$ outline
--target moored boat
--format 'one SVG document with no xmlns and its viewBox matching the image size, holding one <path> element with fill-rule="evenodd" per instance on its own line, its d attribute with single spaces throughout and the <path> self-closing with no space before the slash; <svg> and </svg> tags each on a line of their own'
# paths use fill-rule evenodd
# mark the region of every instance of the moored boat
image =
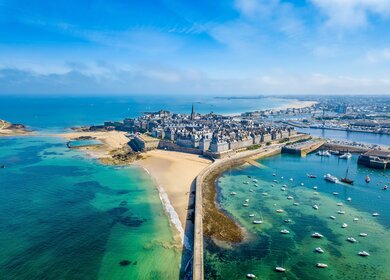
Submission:
<svg viewBox="0 0 390 280">
<path fill-rule="evenodd" d="M 237 195 L 237 193 L 235 192 L 231 192 L 230 195 Z"/>
<path fill-rule="evenodd" d="M 352 157 L 352 154 L 348 152 L 346 153 L 342 154 L 344 155 L 339 156 L 340 159 L 348 159 Z"/>
<path fill-rule="evenodd" d="M 365 179 L 365 182 L 368 183 L 371 181 L 370 177 L 367 175 Z"/>
<path fill-rule="evenodd" d="M 328 267 L 328 265 L 324 263 L 318 263 L 315 265 L 319 268 L 324 268 Z"/>
<path fill-rule="evenodd" d="M 280 272 L 284 272 L 287 270 L 285 268 L 281 267 L 275 267 L 275 271 Z"/>
<path fill-rule="evenodd" d="M 343 223 L 341 227 L 343 228 L 347 228 L 348 226 L 348 224 L 344 223 Z"/>
<path fill-rule="evenodd" d="M 255 220 L 254 219 L 253 224 L 261 224 L 264 222 L 261 220 Z"/>
<path fill-rule="evenodd" d="M 369 235 L 366 233 L 360 233 L 359 236 L 363 237 L 367 237 Z"/>
<path fill-rule="evenodd" d="M 285 234 L 289 234 L 290 232 L 286 229 L 282 229 L 280 232 L 280 233 Z"/>
<path fill-rule="evenodd" d="M 332 175 L 328 173 L 328 175 L 327 173 L 324 177 L 324 181 L 325 180 L 332 183 L 337 183 L 338 181 L 337 177 L 333 176 Z"/>
<path fill-rule="evenodd" d="M 315 247 L 315 252 L 320 253 L 324 253 L 324 251 L 321 247 L 317 247 L 316 249 Z"/>
<path fill-rule="evenodd" d="M 372 214 L 372 216 L 376 217 L 380 215 L 380 214 L 376 212 Z"/>
<path fill-rule="evenodd" d="M 315 238 L 322 238 L 323 236 L 323 235 L 317 232 L 316 232 L 312 234 L 312 237 Z"/>
<path fill-rule="evenodd" d="M 249 273 L 246 275 L 246 278 L 250 279 L 254 279 L 257 277 L 253 274 Z"/>
<path fill-rule="evenodd" d="M 331 219 L 334 220 L 337 218 L 334 216 L 330 216 Z"/>
<path fill-rule="evenodd" d="M 282 209 L 277 209 L 276 212 L 279 213 L 283 213 L 285 211 Z"/>
<path fill-rule="evenodd" d="M 355 243 L 358 241 L 356 239 L 352 237 L 348 237 L 347 240 L 347 241 L 351 243 Z"/>
<path fill-rule="evenodd" d="M 364 257 L 370 256 L 371 255 L 367 252 L 365 251 L 361 251 L 357 254 Z"/>
<path fill-rule="evenodd" d="M 312 207 L 313 209 L 318 210 L 319 209 L 318 205 L 313 205 Z"/>
</svg>

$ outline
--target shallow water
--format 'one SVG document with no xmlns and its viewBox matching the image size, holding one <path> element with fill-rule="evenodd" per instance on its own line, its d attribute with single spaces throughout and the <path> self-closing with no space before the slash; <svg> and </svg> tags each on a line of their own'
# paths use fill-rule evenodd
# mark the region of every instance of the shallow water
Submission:
<svg viewBox="0 0 390 280">
<path fill-rule="evenodd" d="M 93 160 L 82 157 L 79 152 L 67 149 L 64 141 L 56 138 L 22 137 L 20 138 L 8 138 L 0 140 L 0 163 L 6 165 L 6 169 L 0 169 L 0 255 L 0 279 L 164 279 L 178 279 L 181 252 L 174 247 L 173 231 L 164 212 L 153 182 L 145 171 L 130 166 L 126 168 L 103 166 Z M 124 259 L 132 262 L 126 266 L 119 265 Z"/>
<path fill-rule="evenodd" d="M 260 161 L 266 168 L 245 167 L 226 172 L 218 181 L 219 200 L 221 207 L 246 228 L 249 234 L 249 239 L 246 243 L 237 245 L 230 249 L 224 249 L 217 246 L 210 240 L 206 240 L 205 261 L 206 279 L 245 279 L 246 273 L 253 273 L 261 279 L 313 279 L 390 279 L 389 255 L 390 247 L 390 210 L 388 206 L 390 193 L 381 189 L 383 185 L 390 183 L 389 171 L 376 171 L 356 166 L 356 156 L 349 160 L 340 160 L 336 157 L 322 158 L 312 154 L 305 158 L 288 155 L 280 155 Z M 349 166 L 349 177 L 355 179 L 355 186 L 328 183 L 323 180 L 323 174 L 330 173 L 340 178 L 345 175 L 347 166 Z M 287 269 L 287 273 L 278 273 L 273 270 L 277 265 Z M 321 239 L 313 239 L 310 234 L 318 232 L 325 236 Z M 318 262 L 329 264 L 329 268 L 321 269 L 315 267 Z M 363 250 L 368 251 L 371 255 L 365 258 L 356 255 Z M 346 239 L 351 235 L 359 242 L 350 244 Z M 368 173 L 371 178 L 371 184 L 366 184 L 363 180 Z M 252 223 L 254 219 L 263 220 L 263 224 L 257 226 Z M 314 252 L 315 247 L 321 247 L 325 252 L 321 254 Z M 316 179 L 307 178 L 307 173 L 318 175 Z M 249 198 L 249 207 L 243 207 L 244 200 Z M 290 234 L 280 234 L 281 229 L 287 229 Z M 360 232 L 368 233 L 368 237 L 359 237 Z M 253 184 L 252 179 L 258 179 L 258 188 Z M 380 217 L 373 217 L 372 212 L 380 212 Z M 276 213 L 276 209 L 283 209 L 285 213 Z M 337 214 L 338 210 L 346 211 L 344 215 Z M 311 208 L 315 203 L 319 206 L 318 210 Z M 348 223 L 347 229 L 340 226 L 344 223 Z M 292 223 L 285 223 L 285 219 L 291 219 Z M 336 220 L 329 219 L 331 215 L 336 216 Z M 233 191 L 237 192 L 236 196 L 229 195 Z M 339 195 L 334 197 L 333 193 L 338 191 Z M 286 184 L 286 191 L 280 190 Z M 248 214 L 256 214 L 252 219 Z M 290 201 L 286 196 L 293 196 Z M 336 205 L 343 202 L 343 206 Z M 249 184 L 243 184 L 247 180 Z M 319 187 L 315 191 L 314 186 Z M 298 202 L 298 206 L 293 205 Z"/>
</svg>

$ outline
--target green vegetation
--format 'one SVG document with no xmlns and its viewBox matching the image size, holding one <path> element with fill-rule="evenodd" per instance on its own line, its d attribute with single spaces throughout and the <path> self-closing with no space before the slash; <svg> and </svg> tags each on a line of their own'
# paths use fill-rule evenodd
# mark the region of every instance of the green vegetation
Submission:
<svg viewBox="0 0 390 280">
<path fill-rule="evenodd" d="M 247 146 L 247 150 L 255 150 L 261 147 L 261 144 L 256 144 L 252 145 L 248 147 Z"/>
</svg>

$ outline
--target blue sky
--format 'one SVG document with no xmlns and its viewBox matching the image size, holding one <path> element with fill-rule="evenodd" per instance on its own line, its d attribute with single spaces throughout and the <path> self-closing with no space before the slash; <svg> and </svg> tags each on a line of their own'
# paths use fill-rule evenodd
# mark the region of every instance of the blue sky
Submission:
<svg viewBox="0 0 390 280">
<path fill-rule="evenodd" d="M 211 0 L 182 1 L 164 0 L 124 1 L 116 0 L 55 0 L 30 1 L 26 0 L 0 0 L 0 94 L 166 94 L 201 94 L 224 95 L 280 94 L 390 94 L 390 0 Z"/>
</svg>

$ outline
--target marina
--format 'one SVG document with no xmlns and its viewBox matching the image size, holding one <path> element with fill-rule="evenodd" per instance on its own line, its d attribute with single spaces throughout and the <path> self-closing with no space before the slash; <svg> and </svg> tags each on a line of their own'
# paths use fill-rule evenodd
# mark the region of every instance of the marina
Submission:
<svg viewBox="0 0 390 280">
<path fill-rule="evenodd" d="M 353 154 L 349 160 L 342 160 L 337 156 L 321 157 L 311 154 L 305 157 L 284 154 L 258 160 L 265 168 L 260 169 L 249 166 L 243 166 L 222 174 L 217 183 L 219 205 L 233 217 L 248 233 L 247 240 L 228 249 L 215 245 L 212 240 L 205 238 L 205 279 L 240 279 L 248 270 L 261 279 L 280 279 L 275 267 L 285 268 L 283 275 L 289 279 L 387 279 L 390 271 L 386 264 L 390 258 L 385 252 L 390 249 L 390 235 L 388 231 L 390 224 L 390 211 L 387 206 L 390 200 L 381 188 L 390 182 L 390 175 L 388 171 L 370 169 L 357 165 L 357 156 Z M 246 180 L 248 176 L 258 180 L 259 187 L 252 193 L 248 192 L 248 186 L 238 183 Z M 262 224 L 256 226 L 248 218 L 249 213 L 262 214 Z M 345 171 L 349 166 L 348 177 L 354 178 L 354 185 L 345 184 L 337 179 L 345 176 Z M 246 208 L 238 207 L 239 200 L 250 198 L 250 205 Z M 329 173 L 338 181 L 328 181 L 321 178 Z M 306 174 L 319 174 L 318 178 L 311 178 Z M 233 190 L 238 194 L 233 197 L 228 194 Z M 366 176 L 370 176 L 370 183 L 366 184 Z M 315 193 L 311 192 L 314 184 L 317 188 Z M 287 190 L 280 191 L 283 184 Z M 277 183 L 273 182 L 275 177 L 279 178 Z M 312 278 L 314 272 L 318 278 Z M 268 196 L 262 196 L 266 191 Z M 376 240 L 381 240 L 379 245 Z"/>
</svg>

